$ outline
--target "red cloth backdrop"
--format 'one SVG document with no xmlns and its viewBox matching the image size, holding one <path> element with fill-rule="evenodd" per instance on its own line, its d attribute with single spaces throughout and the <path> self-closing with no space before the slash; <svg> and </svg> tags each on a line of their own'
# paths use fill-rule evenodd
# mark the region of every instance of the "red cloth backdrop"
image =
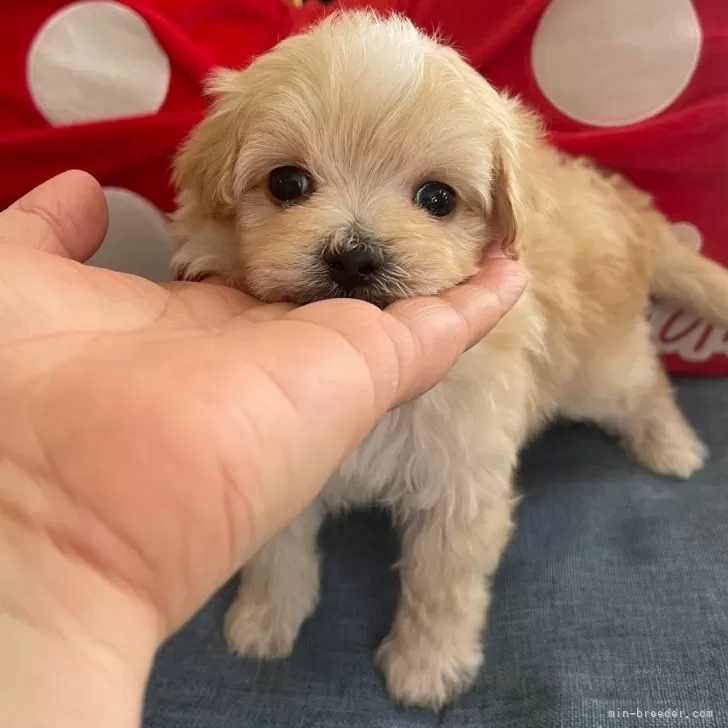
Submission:
<svg viewBox="0 0 728 728">
<path fill-rule="evenodd" d="M 342 0 L 338 6 L 403 11 L 419 26 L 447 37 L 490 82 L 519 94 L 545 116 L 553 142 L 570 153 L 588 155 L 607 167 L 616 169 L 653 194 L 683 241 L 728 266 L 728 2 L 721 0 L 607 0 L 589 4 L 579 0 L 368 0 Z M 205 110 L 201 82 L 213 66 L 243 67 L 284 37 L 334 9 L 309 2 L 303 10 L 293 10 L 281 0 L 136 0 L 73 2 L 62 0 L 27 0 L 0 11 L 0 203 L 2 207 L 48 177 L 70 167 L 80 167 L 96 175 L 105 187 L 131 191 L 165 213 L 174 207 L 169 181 L 170 158 L 184 136 Z M 701 374 L 728 374 L 728 333 L 695 320 L 689 313 L 660 308 L 650 314 L 670 370 Z"/>
</svg>

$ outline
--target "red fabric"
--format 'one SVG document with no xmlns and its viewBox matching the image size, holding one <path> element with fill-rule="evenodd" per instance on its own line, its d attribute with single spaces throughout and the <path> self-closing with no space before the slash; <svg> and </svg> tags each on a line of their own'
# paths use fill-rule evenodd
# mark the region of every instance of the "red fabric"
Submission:
<svg viewBox="0 0 728 728">
<path fill-rule="evenodd" d="M 0 81 L 0 207 L 53 174 L 69 167 L 82 167 L 97 176 L 104 185 L 127 187 L 166 211 L 174 205 L 168 180 L 170 159 L 181 140 L 205 110 L 200 82 L 214 65 L 240 67 L 290 33 L 303 28 L 317 16 L 332 10 L 310 2 L 301 12 L 290 9 L 282 0 L 122 0 L 145 18 L 172 61 L 171 86 L 161 111 L 152 116 L 59 128 L 52 127 L 36 109 L 26 86 L 26 55 L 38 28 L 58 9 L 70 4 L 61 0 L 26 0 L 0 12 L 0 59 L 4 70 Z M 343 0 L 339 5 L 405 12 L 424 30 L 435 30 L 455 44 L 482 74 L 497 86 L 515 91 L 545 116 L 554 143 L 568 152 L 590 156 L 602 165 L 622 171 L 638 185 L 651 192 L 670 220 L 690 222 L 702 232 L 704 253 L 728 266 L 728 3 L 724 0 L 693 0 L 704 35 L 699 64 L 687 88 L 666 110 L 644 122 L 622 127 L 593 127 L 574 121 L 555 109 L 539 89 L 529 63 L 533 37 L 548 0 L 464 0 L 454 3 L 443 0 Z M 706 374 L 728 374 L 728 336 L 686 315 L 661 318 L 659 333 L 668 364 L 673 371 Z"/>
</svg>

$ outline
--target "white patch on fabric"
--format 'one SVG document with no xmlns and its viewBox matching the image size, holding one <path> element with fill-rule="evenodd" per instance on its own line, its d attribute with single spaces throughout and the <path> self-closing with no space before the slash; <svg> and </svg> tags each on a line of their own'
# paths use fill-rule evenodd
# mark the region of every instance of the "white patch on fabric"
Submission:
<svg viewBox="0 0 728 728">
<path fill-rule="evenodd" d="M 172 239 L 166 218 L 160 210 L 146 199 L 131 191 L 121 188 L 108 187 L 104 189 L 109 209 L 109 227 L 105 239 L 97 253 L 89 260 L 89 264 L 121 272 L 135 274 L 157 282 L 169 281 L 173 279 L 170 269 L 170 258 L 172 247 Z"/>
<path fill-rule="evenodd" d="M 532 67 L 537 84 L 550 103 L 566 116 L 581 123 L 602 127 L 629 125 L 654 117 L 670 106 L 690 83 L 701 56 L 703 35 L 699 19 L 691 0 L 553 0 L 542 17 L 533 41 L 532 52 Z"/>
<path fill-rule="evenodd" d="M 157 41 L 146 21 L 136 11 L 114 2 L 79 2 L 67 6 L 49 18 L 37 33 L 29 50 L 27 62 L 27 81 L 29 92 L 40 113 L 52 124 L 57 126 L 154 114 L 161 108 L 167 96 L 171 76 L 170 59 Z"/>
</svg>

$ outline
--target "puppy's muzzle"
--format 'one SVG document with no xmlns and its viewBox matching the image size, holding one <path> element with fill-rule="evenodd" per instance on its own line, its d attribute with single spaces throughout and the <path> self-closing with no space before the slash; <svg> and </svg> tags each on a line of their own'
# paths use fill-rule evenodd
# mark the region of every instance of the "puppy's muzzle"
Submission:
<svg viewBox="0 0 728 728">
<path fill-rule="evenodd" d="M 347 292 L 366 288 L 378 282 L 383 266 L 383 256 L 379 247 L 366 238 L 357 236 L 348 241 L 345 246 L 327 248 L 324 252 L 322 258 L 332 282 Z"/>
</svg>

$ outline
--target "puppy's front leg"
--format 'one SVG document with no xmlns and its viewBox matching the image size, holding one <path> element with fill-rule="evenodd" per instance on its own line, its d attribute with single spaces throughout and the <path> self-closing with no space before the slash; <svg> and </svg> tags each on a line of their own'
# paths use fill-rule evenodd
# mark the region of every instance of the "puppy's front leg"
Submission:
<svg viewBox="0 0 728 728">
<path fill-rule="evenodd" d="M 405 522 L 401 568 L 402 594 L 394 625 L 378 652 L 379 663 L 385 674 L 389 693 L 397 700 L 405 704 L 438 709 L 469 687 L 483 660 L 482 635 L 490 599 L 489 578 L 495 570 L 512 530 L 512 499 L 509 487 L 505 488 L 500 484 L 497 497 L 468 493 L 469 503 L 460 503 L 453 509 L 451 499 L 446 499 L 433 509 L 413 514 Z"/>
<path fill-rule="evenodd" d="M 316 607 L 319 594 L 319 557 L 317 547 L 317 536 L 324 513 L 323 505 L 316 502 L 285 530 L 274 538 L 246 564 L 242 572 L 242 580 L 238 595 L 228 610 L 225 621 L 225 634 L 230 648 L 239 654 L 257 658 L 285 657 L 292 651 L 300 626 Z"/>
</svg>

